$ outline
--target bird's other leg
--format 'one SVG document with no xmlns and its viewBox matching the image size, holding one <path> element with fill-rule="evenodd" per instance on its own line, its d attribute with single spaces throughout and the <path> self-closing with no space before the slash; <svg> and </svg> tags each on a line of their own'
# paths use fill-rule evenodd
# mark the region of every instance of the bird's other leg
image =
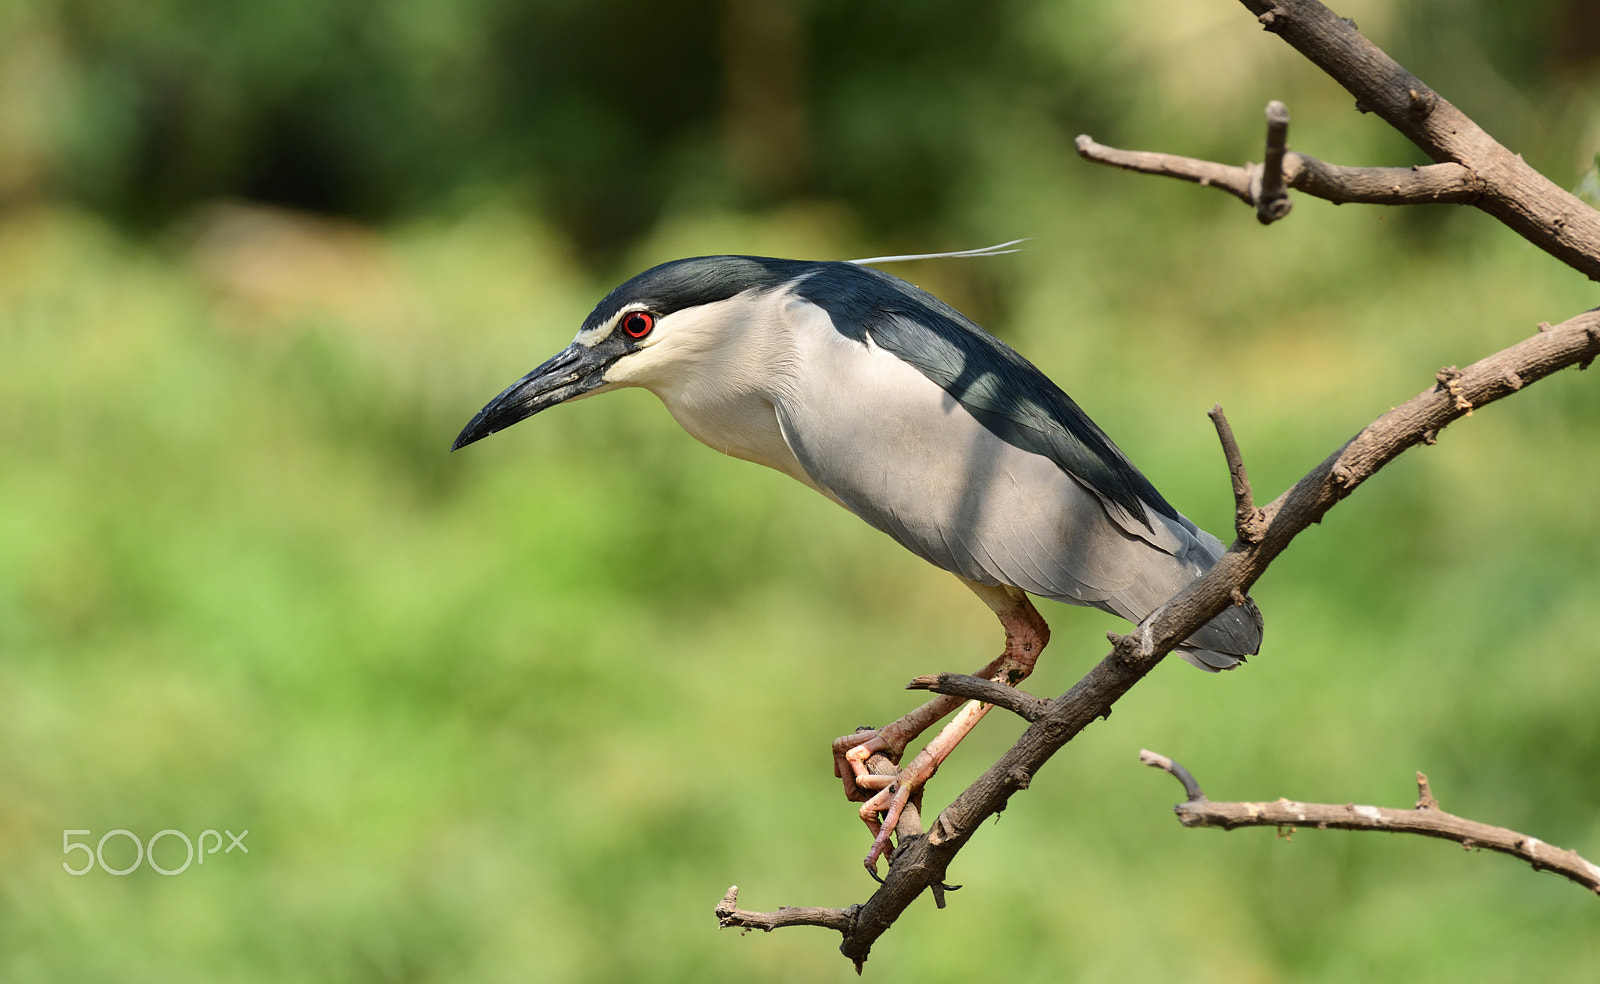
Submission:
<svg viewBox="0 0 1600 984">
<path fill-rule="evenodd" d="M 883 729 L 864 728 L 834 740 L 835 774 L 843 780 L 847 797 L 853 801 L 864 802 L 869 798 L 860 788 L 878 789 L 886 784 L 881 776 L 873 777 L 864 764 L 872 755 L 881 753 L 898 764 L 907 745 L 930 726 L 948 715 L 963 703 L 961 698 L 940 694 Z M 1006 646 L 1001 654 L 973 675 L 1011 685 L 1017 684 L 1029 674 L 1049 638 L 1048 626 L 1021 590 L 1007 586 L 988 586 L 963 580 L 998 615 L 1006 634 Z"/>
<path fill-rule="evenodd" d="M 848 799 L 864 803 L 858 812 L 875 837 L 864 865 L 874 870 L 907 802 L 924 786 L 947 756 L 986 713 L 991 705 L 971 700 L 963 706 L 960 699 L 941 694 L 883 729 L 859 731 L 834 741 L 835 772 L 844 782 Z M 1020 588 L 967 583 L 999 617 L 1006 634 L 1005 652 L 974 674 L 1013 687 L 1030 674 L 1050 636 L 1048 626 Z M 867 759 L 880 752 L 897 763 L 909 742 L 960 705 L 962 710 L 896 775 L 876 775 L 867 770 Z"/>
</svg>

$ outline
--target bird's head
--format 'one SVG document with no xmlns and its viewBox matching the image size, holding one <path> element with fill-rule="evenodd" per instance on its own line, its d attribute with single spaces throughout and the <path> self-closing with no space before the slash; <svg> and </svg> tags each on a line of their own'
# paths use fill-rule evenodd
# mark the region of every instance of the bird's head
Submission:
<svg viewBox="0 0 1600 984">
<path fill-rule="evenodd" d="M 765 295 L 800 276 L 810 264 L 798 261 L 738 256 L 708 256 L 672 261 L 643 272 L 611 291 L 591 312 L 569 346 L 515 382 L 479 411 L 456 438 L 451 450 L 462 448 L 557 404 L 625 385 L 653 387 L 675 375 L 705 364 L 727 343 L 729 331 L 741 329 L 751 316 L 751 306 L 738 302 Z"/>
</svg>

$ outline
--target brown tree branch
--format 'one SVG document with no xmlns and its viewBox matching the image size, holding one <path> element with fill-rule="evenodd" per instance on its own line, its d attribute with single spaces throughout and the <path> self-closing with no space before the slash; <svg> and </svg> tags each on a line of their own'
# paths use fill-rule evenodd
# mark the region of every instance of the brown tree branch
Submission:
<svg viewBox="0 0 1600 984">
<path fill-rule="evenodd" d="M 1050 701 L 1013 687 L 982 678 L 952 672 L 919 676 L 908 683 L 906 689 L 927 690 L 932 692 L 987 702 L 1011 711 L 1029 722 L 1037 720 L 1048 711 Z"/>
<path fill-rule="evenodd" d="M 1222 446 L 1229 471 L 1235 503 L 1235 534 L 1246 543 L 1256 543 L 1262 538 L 1263 514 L 1254 505 L 1253 492 L 1237 441 L 1220 405 L 1215 405 L 1207 415 L 1212 419 Z"/>
<path fill-rule="evenodd" d="M 1455 815 L 1441 810 L 1423 773 L 1416 773 L 1420 798 L 1412 809 L 1385 808 L 1367 805 L 1302 803 L 1281 798 L 1270 802 L 1214 802 L 1205 798 L 1192 776 L 1177 763 L 1148 751 L 1141 751 L 1140 758 L 1143 763 L 1166 770 L 1182 781 L 1189 800 L 1173 807 L 1183 827 L 1209 827 L 1230 830 L 1242 827 L 1267 826 L 1294 829 L 1304 828 L 1379 831 L 1415 834 L 1457 842 L 1467 849 L 1480 847 L 1519 858 L 1536 870 L 1548 870 L 1600 895 L 1600 868 L 1573 851 L 1557 848 L 1528 835 Z"/>
<path fill-rule="evenodd" d="M 1166 756 L 1146 750 L 1140 750 L 1139 757 L 1141 763 L 1168 772 L 1181 782 L 1190 802 L 1203 802 L 1207 799 L 1194 776 L 1184 767 Z"/>
<path fill-rule="evenodd" d="M 1263 162 L 1259 172 L 1260 178 L 1255 200 L 1258 219 L 1264 226 L 1286 216 L 1293 207 L 1285 186 L 1285 158 L 1287 150 L 1287 132 L 1290 119 L 1287 107 L 1281 101 L 1273 100 L 1265 107 L 1268 126 Z"/>
<path fill-rule="evenodd" d="M 1337 204 L 1477 204 L 1483 193 L 1482 183 L 1473 172 L 1461 164 L 1449 163 L 1408 167 L 1350 167 L 1331 164 L 1302 153 L 1289 151 L 1282 158 L 1283 180 L 1288 187 Z M 1089 161 L 1143 173 L 1172 177 L 1224 190 L 1257 209 L 1258 216 L 1265 224 L 1289 214 L 1287 207 L 1275 212 L 1259 199 L 1262 189 L 1262 164 L 1230 165 L 1157 152 L 1124 150 L 1097 143 L 1087 135 L 1079 135 L 1074 142 L 1080 156 Z"/>
<path fill-rule="evenodd" d="M 1463 370 L 1442 369 L 1428 389 L 1374 421 L 1266 507 L 1252 514 L 1254 540 L 1241 535 L 1217 563 L 1127 635 L 1115 638 L 1111 653 L 1045 710 L 1002 757 L 940 813 L 926 833 L 909 837 L 904 823 L 884 882 L 865 903 L 845 909 L 802 910 L 820 914 L 810 921 L 778 913 L 747 913 L 736 910 L 732 893 L 717 910 L 721 924 L 767 928 L 791 924 L 825 925 L 842 933 L 841 951 L 861 968 L 875 942 L 926 888 L 940 901 L 948 866 L 985 819 L 1004 809 L 1013 793 L 1026 788 L 1039 767 L 1094 720 L 1108 716 L 1114 703 L 1180 643 L 1229 605 L 1237 603 L 1290 541 L 1409 447 L 1432 443 L 1446 424 L 1568 366 L 1585 367 L 1600 354 L 1600 309 L 1582 313 L 1556 326 L 1541 324 L 1536 334 Z M 1337 169 L 1286 151 L 1282 159 L 1286 183 L 1335 184 L 1348 201 L 1364 201 L 1367 185 L 1347 178 L 1357 170 L 1364 182 L 1379 173 L 1393 196 L 1429 184 L 1429 195 L 1405 197 L 1404 201 L 1472 201 L 1563 261 L 1595 277 L 1600 268 L 1600 217 L 1557 188 L 1552 204 L 1484 205 L 1492 181 L 1498 203 L 1553 186 L 1534 171 L 1532 178 L 1487 150 L 1490 168 L 1463 161 L 1413 169 Z M 1394 63 L 1341 20 L 1301 16 L 1306 10 L 1327 12 L 1312 0 L 1282 0 L 1268 11 L 1292 44 L 1313 44 L 1319 31 L 1337 30 L 1338 40 L 1323 45 L 1312 59 L 1350 88 L 1342 73 L 1354 73 L 1363 92 L 1369 87 L 1370 62 Z M 1247 170 L 1163 155 L 1142 155 L 1102 148 L 1083 136 L 1079 152 L 1104 150 L 1107 163 L 1221 186 L 1253 204 L 1260 198 L 1255 175 Z M 1383 98 L 1416 107 L 1423 134 L 1436 139 L 1434 120 L 1460 114 L 1409 75 L 1388 79 L 1404 88 Z M 1243 0 L 1253 11 L 1268 6 Z M 1590 216 L 1578 216 L 1567 200 Z M 1327 55 L 1348 48 L 1353 54 Z"/>
<path fill-rule="evenodd" d="M 1256 206 L 1257 165 L 1235 166 L 1158 152 L 1124 150 L 1099 144 L 1085 133 L 1075 137 L 1075 146 L 1080 156 L 1090 161 L 1141 173 L 1171 177 L 1226 191 L 1249 205 Z"/>
<path fill-rule="evenodd" d="M 789 926 L 817 926 L 838 931 L 848 935 L 856 906 L 839 909 L 816 907 L 781 907 L 772 913 L 753 912 L 737 908 L 737 885 L 730 888 L 714 911 L 722 928 L 760 929 L 766 932 Z"/>
<path fill-rule="evenodd" d="M 1482 193 L 1482 184 L 1473 172 L 1460 164 L 1450 163 L 1405 167 L 1347 167 L 1327 163 L 1305 154 L 1291 153 L 1286 167 L 1291 187 L 1336 204 L 1369 204 L 1392 205 L 1425 204 L 1476 204 Z"/>
<path fill-rule="evenodd" d="M 1405 69 L 1357 30 L 1356 26 L 1315 0 L 1241 0 L 1269 32 L 1277 34 L 1351 93 L 1360 109 L 1377 114 L 1437 162 L 1461 164 L 1482 183 L 1483 194 L 1472 202 L 1535 245 L 1592 279 L 1600 280 L 1600 213 L 1549 179 L 1486 133 L 1476 122 Z"/>
</svg>

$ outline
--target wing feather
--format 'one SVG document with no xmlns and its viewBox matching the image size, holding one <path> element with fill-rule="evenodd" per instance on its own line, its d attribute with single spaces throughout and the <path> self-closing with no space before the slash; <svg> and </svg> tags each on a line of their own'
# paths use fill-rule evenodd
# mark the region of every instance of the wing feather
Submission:
<svg viewBox="0 0 1600 984">
<path fill-rule="evenodd" d="M 855 341 L 872 342 L 902 359 L 939 385 L 996 436 L 1020 448 L 1047 457 L 1109 505 L 1110 516 L 1136 535 L 1155 531 L 1148 510 L 1188 524 L 1065 392 L 1023 357 L 940 299 L 882 271 L 849 263 L 823 264 L 796 286 L 797 293 L 828 312 L 837 331 Z"/>
</svg>

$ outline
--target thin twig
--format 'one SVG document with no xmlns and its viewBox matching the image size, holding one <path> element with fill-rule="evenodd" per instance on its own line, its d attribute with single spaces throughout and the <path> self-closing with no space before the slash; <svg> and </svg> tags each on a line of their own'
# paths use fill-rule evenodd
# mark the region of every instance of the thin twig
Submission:
<svg viewBox="0 0 1600 984">
<path fill-rule="evenodd" d="M 1186 768 L 1168 757 L 1143 748 L 1139 754 L 1139 759 L 1142 764 L 1165 771 L 1177 778 L 1183 786 L 1190 802 L 1199 802 L 1207 800 L 1197 780 Z"/>
<path fill-rule="evenodd" d="M 1216 404 L 1208 414 L 1213 422 L 1223 449 L 1230 476 L 1235 505 L 1235 528 L 1237 536 L 1246 543 L 1253 544 L 1259 542 L 1262 536 L 1263 522 L 1261 511 L 1254 505 L 1253 492 L 1237 441 L 1220 404 Z"/>
<path fill-rule="evenodd" d="M 1554 847 L 1528 835 L 1444 812 L 1432 795 L 1426 776 L 1418 771 L 1419 801 L 1413 809 L 1389 808 L 1366 805 L 1304 803 L 1281 799 L 1269 802 L 1215 802 L 1206 799 L 1188 771 L 1163 756 L 1141 750 L 1140 761 L 1169 771 L 1183 782 L 1189 800 L 1173 808 L 1184 827 L 1210 827 L 1231 830 L 1243 827 L 1311 828 L 1408 833 L 1454 841 L 1468 849 L 1480 847 L 1519 858 L 1538 870 L 1549 870 L 1600 895 L 1600 868 L 1575 852 Z"/>
<path fill-rule="evenodd" d="M 1425 204 L 1478 204 L 1485 184 L 1469 169 L 1457 162 L 1408 167 L 1352 167 L 1331 164 L 1306 154 L 1287 150 L 1282 156 L 1283 182 L 1287 187 L 1336 204 L 1420 205 Z M 1257 209 L 1259 218 L 1265 203 L 1262 165 L 1230 165 L 1158 152 L 1125 150 L 1097 143 L 1087 135 L 1078 136 L 1075 143 L 1081 157 L 1089 161 L 1141 173 L 1178 178 L 1224 190 Z M 1267 222 L 1289 213 L 1287 208 Z"/>
<path fill-rule="evenodd" d="M 1090 161 L 1137 172 L 1172 177 L 1227 191 L 1247 204 L 1254 204 L 1255 196 L 1253 191 L 1254 167 L 1240 167 L 1164 153 L 1124 150 L 1099 144 L 1086 134 L 1081 134 L 1075 138 L 1075 146 L 1080 156 Z"/>
<path fill-rule="evenodd" d="M 773 912 L 754 912 L 737 908 L 737 885 L 731 887 L 713 911 L 722 928 L 759 929 L 766 932 L 788 926 L 819 926 L 848 934 L 855 906 L 841 909 L 817 907 L 781 907 Z"/>
<path fill-rule="evenodd" d="M 1047 712 L 1050 701 L 1010 686 L 982 678 L 963 674 L 942 673 L 916 677 L 906 685 L 908 690 L 922 690 L 986 702 L 1010 711 L 1030 722 L 1037 720 Z"/>
</svg>

